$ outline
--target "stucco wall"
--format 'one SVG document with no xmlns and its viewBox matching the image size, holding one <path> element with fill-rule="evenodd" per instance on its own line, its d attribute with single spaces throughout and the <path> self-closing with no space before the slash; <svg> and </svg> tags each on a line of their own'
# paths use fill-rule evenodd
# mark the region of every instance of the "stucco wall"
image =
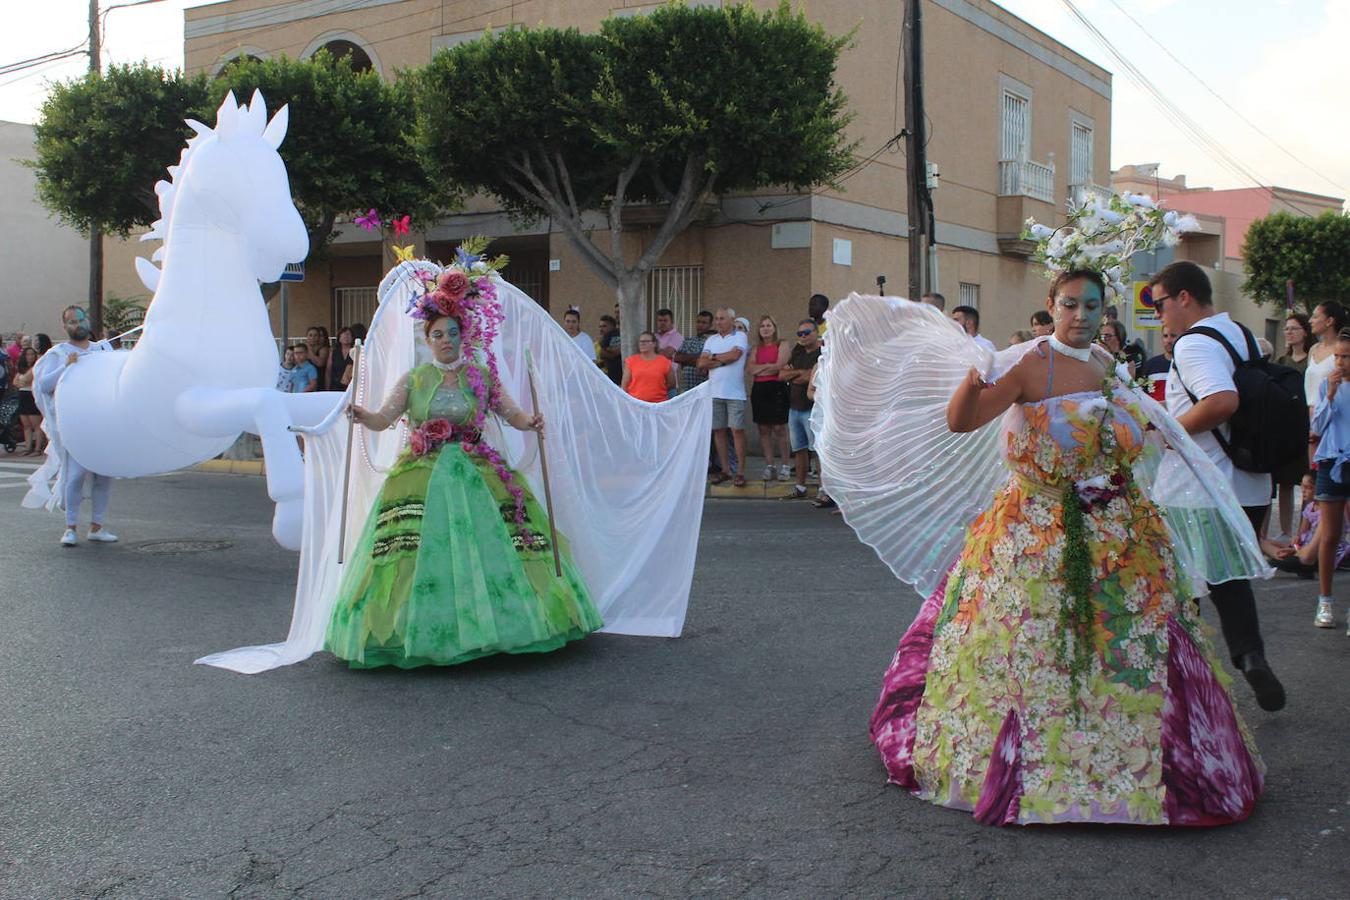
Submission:
<svg viewBox="0 0 1350 900">
<path fill-rule="evenodd" d="M 71 228 L 62 225 L 35 198 L 35 173 L 18 161 L 34 157 L 33 126 L 24 123 L 0 122 L 0 197 L 4 198 L 6 237 L 0 244 L 0 333 L 19 331 L 29 334 L 45 331 L 55 339 L 61 334 L 60 310 L 71 303 L 85 304 L 88 293 L 88 241 Z"/>
</svg>

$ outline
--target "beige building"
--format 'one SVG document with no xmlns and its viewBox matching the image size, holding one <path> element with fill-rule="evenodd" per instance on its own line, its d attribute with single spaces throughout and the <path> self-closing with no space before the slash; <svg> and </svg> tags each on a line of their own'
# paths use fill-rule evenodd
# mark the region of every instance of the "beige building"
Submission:
<svg viewBox="0 0 1350 900">
<path fill-rule="evenodd" d="M 88 296 L 88 240 L 60 222 L 37 201 L 35 173 L 19 161 L 35 157 L 33 125 L 0 121 L 0 197 L 4 198 L 6 238 L 0 242 L 0 331 L 7 339 L 13 332 L 48 333 L 56 342 L 65 338 L 61 325 L 61 309 L 73 303 L 84 304 Z M 144 293 L 143 287 L 130 293 Z"/>
<path fill-rule="evenodd" d="M 1055 222 L 1073 185 L 1093 186 L 1108 181 L 1112 80 L 1110 73 L 987 0 L 928 0 L 924 3 L 926 107 L 930 124 L 929 159 L 941 172 L 936 192 L 938 287 L 952 307 L 963 302 L 983 312 L 983 332 L 1000 345 L 1044 302 L 1046 285 L 1041 268 L 1026 261 L 1031 247 L 1017 238 L 1026 217 Z M 861 155 L 877 157 L 840 186 L 797 195 L 776 191 L 723 197 L 666 252 L 648 283 L 648 311 L 671 305 L 684 329 L 700 306 L 732 305 L 748 316 L 771 312 L 787 334 L 814 291 L 836 298 L 875 290 L 877 276 L 885 275 L 889 293 L 905 290 L 907 269 L 904 154 L 881 149 L 905 125 L 900 68 L 902 4 L 878 0 L 806 4 L 807 12 L 833 34 L 855 33 L 854 43 L 843 53 L 836 76 L 855 114 L 849 137 L 858 141 Z M 186 63 L 189 70 L 214 73 L 238 55 L 305 57 L 328 45 L 391 78 L 401 69 L 424 65 L 436 51 L 510 24 L 596 28 L 605 16 L 643 14 L 655 5 L 624 0 L 544 0 L 510 5 L 483 0 L 231 0 L 186 11 Z M 475 232 L 501 237 L 492 249 L 514 258 L 507 276 L 558 316 L 571 304 L 582 308 L 584 327 L 594 335 L 598 316 L 613 308 L 613 294 L 589 271 L 562 233 L 545 224 L 516 230 L 499 212 L 481 203 L 442 221 L 421 237 L 431 256 L 444 258 L 456 240 Z M 290 333 L 312 323 L 333 326 L 368 319 L 381 273 L 390 263 L 389 251 L 348 225 L 325 260 L 310 264 L 307 280 L 291 292 Z M 134 290 L 133 245 L 109 253 L 108 286 L 125 294 Z M 628 235 L 635 248 L 646 239 L 640 217 Z M 593 239 L 607 248 L 608 235 L 597 229 Z M 756 0 L 756 6 L 771 8 L 777 0 Z"/>
</svg>

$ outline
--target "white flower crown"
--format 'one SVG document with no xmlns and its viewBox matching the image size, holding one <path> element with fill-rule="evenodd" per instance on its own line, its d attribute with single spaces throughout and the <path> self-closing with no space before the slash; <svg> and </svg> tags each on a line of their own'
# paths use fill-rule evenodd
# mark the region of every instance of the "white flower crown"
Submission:
<svg viewBox="0 0 1350 900">
<path fill-rule="evenodd" d="M 1033 258 L 1045 265 L 1047 278 L 1065 271 L 1088 270 L 1101 272 L 1107 284 L 1107 293 L 1121 299 L 1126 295 L 1125 281 L 1130 271 L 1129 259 L 1134 253 L 1151 250 L 1160 245 L 1171 247 L 1180 242 L 1180 233 L 1199 230 L 1195 216 L 1160 209 L 1148 195 L 1127 193 L 1114 195 L 1104 203 L 1098 198 L 1081 192 L 1068 203 L 1067 222 L 1055 230 L 1032 219 L 1026 219 L 1022 239 L 1038 241 Z"/>
</svg>

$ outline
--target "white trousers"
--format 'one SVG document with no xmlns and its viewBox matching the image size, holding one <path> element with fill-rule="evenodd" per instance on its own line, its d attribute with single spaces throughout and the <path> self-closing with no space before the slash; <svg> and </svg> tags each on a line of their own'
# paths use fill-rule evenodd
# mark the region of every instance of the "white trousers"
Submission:
<svg viewBox="0 0 1350 900">
<path fill-rule="evenodd" d="M 90 472 L 79 464 L 71 455 L 65 454 L 62 478 L 62 490 L 67 526 L 73 528 L 76 524 L 84 493 L 84 486 L 87 479 L 92 480 L 91 498 L 92 502 L 92 523 L 102 525 L 109 503 L 112 478 Z"/>
</svg>

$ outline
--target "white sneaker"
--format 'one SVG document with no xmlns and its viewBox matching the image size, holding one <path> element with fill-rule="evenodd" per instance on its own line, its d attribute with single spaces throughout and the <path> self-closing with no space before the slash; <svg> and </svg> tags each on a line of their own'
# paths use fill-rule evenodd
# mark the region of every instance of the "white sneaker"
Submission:
<svg viewBox="0 0 1350 900">
<path fill-rule="evenodd" d="M 73 547 L 77 545 L 78 539 L 76 531 L 72 528 L 67 528 L 60 540 L 60 544 L 64 547 Z"/>
<path fill-rule="evenodd" d="M 1333 628 L 1335 624 L 1332 603 L 1326 600 L 1319 600 L 1315 620 L 1315 626 L 1321 628 Z"/>
<path fill-rule="evenodd" d="M 113 543 L 119 541 L 118 537 L 105 529 L 101 529 L 97 531 L 90 531 L 87 536 L 88 541 L 95 542 Z"/>
<path fill-rule="evenodd" d="M 779 476 L 780 480 L 787 481 L 792 480 L 794 473 L 794 467 L 789 465 L 784 464 L 779 466 Z"/>
<path fill-rule="evenodd" d="M 776 478 L 775 470 L 773 466 L 769 465 L 764 468 L 762 479 L 764 482 L 774 481 Z"/>
</svg>

